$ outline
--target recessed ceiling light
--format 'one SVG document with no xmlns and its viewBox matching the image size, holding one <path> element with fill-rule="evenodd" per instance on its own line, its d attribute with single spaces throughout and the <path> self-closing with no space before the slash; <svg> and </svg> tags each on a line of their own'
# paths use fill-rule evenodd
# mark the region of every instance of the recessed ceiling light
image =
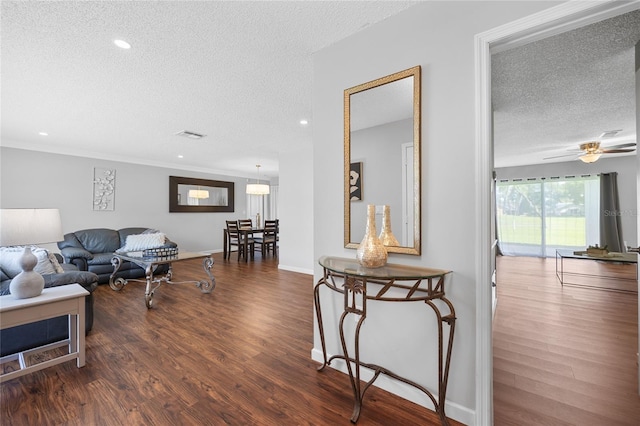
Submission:
<svg viewBox="0 0 640 426">
<path fill-rule="evenodd" d="M 44 136 L 48 136 L 48 133 L 44 132 L 39 132 L 39 135 Z"/>
<path fill-rule="evenodd" d="M 123 49 L 130 49 L 131 47 L 131 45 L 127 42 L 123 40 L 117 39 L 113 41 L 115 45 Z"/>
<path fill-rule="evenodd" d="M 303 119 L 298 122 L 302 125 L 306 125 L 308 124 L 308 120 L 304 119 Z"/>
<path fill-rule="evenodd" d="M 182 155 L 178 155 L 178 159 L 179 158 L 181 159 L 185 157 Z"/>
</svg>

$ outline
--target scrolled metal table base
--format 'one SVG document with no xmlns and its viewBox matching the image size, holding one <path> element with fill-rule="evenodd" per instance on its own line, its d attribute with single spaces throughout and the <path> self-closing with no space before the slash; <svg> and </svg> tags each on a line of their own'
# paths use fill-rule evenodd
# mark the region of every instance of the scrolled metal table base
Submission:
<svg viewBox="0 0 640 426">
<path fill-rule="evenodd" d="M 110 287 L 116 291 L 122 290 L 130 281 L 146 283 L 145 294 L 145 305 L 149 310 L 153 305 L 153 298 L 156 290 L 164 283 L 171 284 L 185 284 L 192 283 L 201 290 L 202 293 L 210 293 L 215 289 L 216 283 L 215 279 L 211 271 L 214 261 L 210 256 L 203 259 L 203 267 L 208 276 L 209 280 L 198 280 L 182 281 L 176 282 L 171 280 L 173 274 L 171 263 L 162 262 L 168 264 L 169 270 L 161 276 L 154 277 L 154 273 L 159 264 L 151 260 L 138 260 L 127 256 L 125 259 L 133 262 L 145 270 L 145 280 L 137 279 L 125 279 L 120 277 L 116 278 L 115 276 L 122 264 L 122 258 L 115 255 L 111 262 L 114 266 L 114 270 L 110 278 L 109 283 Z"/>
<path fill-rule="evenodd" d="M 406 271 L 407 277 L 403 276 L 404 271 L 400 265 L 392 265 L 398 276 L 391 276 L 384 279 L 368 276 L 366 271 L 339 267 L 347 265 L 344 258 L 321 258 L 320 263 L 324 268 L 324 274 L 314 287 L 314 303 L 323 354 L 323 363 L 316 370 L 321 371 L 335 359 L 345 360 L 355 402 L 351 422 L 356 423 L 360 414 L 365 393 L 380 375 L 384 374 L 418 389 L 429 397 L 443 425 L 449 425 L 445 412 L 446 394 L 456 318 L 453 304 L 445 297 L 444 288 L 445 275 L 450 271 L 426 270 L 423 277 L 415 268 Z M 367 315 L 367 300 L 401 302 L 422 302 L 431 307 L 438 320 L 438 394 L 437 398 L 424 386 L 400 376 L 379 365 L 362 362 L 360 358 L 360 330 Z M 343 311 L 339 320 L 339 331 L 342 353 L 327 358 L 327 354 L 320 300 L 320 286 L 325 286 L 331 290 L 344 294 Z M 354 335 L 354 357 L 349 356 L 344 330 L 345 321 L 349 314 L 359 315 Z M 362 386 L 360 375 L 361 366 L 373 371 L 373 377 Z M 450 312 L 444 316 L 433 300 L 441 300 Z M 403 296 L 389 296 L 387 292 L 392 288 L 407 293 Z M 443 335 L 443 324 L 450 326 L 445 350 Z M 379 288 L 375 294 L 367 294 L 368 284 Z M 414 285 L 402 285 L 401 280 L 411 280 Z M 342 286 L 336 284 L 335 278 L 344 280 Z M 426 287 L 420 285 L 424 280 Z"/>
</svg>

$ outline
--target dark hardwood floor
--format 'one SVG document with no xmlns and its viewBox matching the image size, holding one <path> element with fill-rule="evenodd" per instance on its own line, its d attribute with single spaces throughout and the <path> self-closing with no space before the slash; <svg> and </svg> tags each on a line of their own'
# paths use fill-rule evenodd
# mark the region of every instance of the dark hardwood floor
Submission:
<svg viewBox="0 0 640 426">
<path fill-rule="evenodd" d="M 86 367 L 78 369 L 70 362 L 0 384 L 0 423 L 6 425 L 349 425 L 353 406 L 348 376 L 329 368 L 317 373 L 317 365 L 310 357 L 313 336 L 312 277 L 277 269 L 277 261 L 270 257 L 249 262 L 225 261 L 216 253 L 213 271 L 218 284 L 212 294 L 203 294 L 192 284 L 164 285 L 156 292 L 153 309 L 147 310 L 144 303 L 144 284 L 131 282 L 119 293 L 102 284 L 95 292 L 95 319 L 93 329 L 86 339 Z M 377 388 L 371 388 L 367 393 L 358 425 L 420 425 L 440 424 L 435 413 Z M 174 268 L 174 280 L 201 279 L 205 276 L 199 261 L 177 263 Z"/>
<path fill-rule="evenodd" d="M 640 426 L 640 398 L 638 394 L 638 295 L 633 294 L 560 285 L 555 275 L 555 259 L 500 257 L 498 261 L 498 304 L 493 325 L 494 375 L 494 417 L 496 426 L 559 425 L 602 426 L 625 425 Z M 574 270 L 583 273 L 598 273 L 610 276 L 633 276 L 633 269 L 621 265 L 579 260 Z M 611 280 L 601 280 L 597 283 L 590 280 L 590 284 L 611 286 L 620 285 Z M 575 277 L 573 282 L 579 282 L 585 277 Z"/>
</svg>

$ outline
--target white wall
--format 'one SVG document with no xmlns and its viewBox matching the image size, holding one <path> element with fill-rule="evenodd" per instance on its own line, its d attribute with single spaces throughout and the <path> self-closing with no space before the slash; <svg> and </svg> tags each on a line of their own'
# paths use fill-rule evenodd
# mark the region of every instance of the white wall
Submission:
<svg viewBox="0 0 640 426">
<path fill-rule="evenodd" d="M 167 234 L 183 251 L 222 251 L 225 220 L 246 217 L 245 178 L 215 175 L 179 170 L 24 150 L 2 147 L 0 162 L 0 205 L 4 208 L 60 208 L 63 232 L 99 227 L 116 229 L 135 226 L 156 228 Z M 169 213 L 169 179 L 170 175 L 229 181 L 235 182 L 235 213 Z M 93 211 L 93 171 L 94 167 L 116 169 L 115 211 Z"/>
<path fill-rule="evenodd" d="M 501 168 L 496 169 L 497 179 L 525 178 L 593 174 L 613 172 L 618 172 L 618 184 L 620 203 L 620 215 L 624 240 L 631 246 L 637 246 L 637 183 L 637 155 L 612 158 L 603 157 L 595 163 L 587 164 L 580 161 L 562 162 L 515 167 Z"/>
<path fill-rule="evenodd" d="M 309 274 L 313 274 L 314 263 L 313 248 L 314 199 L 312 190 L 314 165 L 312 159 L 312 146 L 303 144 L 296 149 L 279 154 L 280 228 L 279 268 Z"/>
<path fill-rule="evenodd" d="M 640 43 L 637 43 L 635 47 L 635 63 L 636 113 L 636 135 L 640 135 Z M 640 155 L 636 154 L 636 212 L 635 217 L 637 228 L 637 237 L 635 246 L 639 248 L 640 234 Z M 637 275 L 638 279 L 638 288 L 640 291 L 640 265 L 638 265 Z M 640 336 L 640 304 L 638 304 L 639 334 Z M 638 373 L 638 392 L 640 395 L 640 370 Z M 640 338 L 638 344 L 638 353 L 640 353 Z"/>
<path fill-rule="evenodd" d="M 455 305 L 457 322 L 447 400 L 447 415 L 470 425 L 474 422 L 475 396 L 475 256 L 467 249 L 478 246 L 474 239 L 475 180 L 474 113 L 474 35 L 554 5 L 546 2 L 424 2 L 317 53 L 314 60 L 314 258 L 329 255 L 353 258 L 356 252 L 343 248 L 343 136 L 343 89 L 418 65 L 422 65 L 422 180 L 422 256 L 390 255 L 390 262 L 453 270 L 447 285 L 447 295 Z M 434 315 L 422 305 L 372 303 L 361 336 L 363 360 L 381 363 L 393 371 L 432 389 L 436 389 L 435 356 L 436 335 Z M 328 352 L 340 353 L 337 325 L 341 304 L 340 295 L 324 292 L 321 297 L 324 308 Z M 381 378 L 375 384 L 426 406 L 432 406 L 426 397 L 409 387 Z M 313 358 L 320 361 L 320 339 L 315 331 Z M 321 278 L 321 268 L 316 265 L 315 279 Z"/>
</svg>

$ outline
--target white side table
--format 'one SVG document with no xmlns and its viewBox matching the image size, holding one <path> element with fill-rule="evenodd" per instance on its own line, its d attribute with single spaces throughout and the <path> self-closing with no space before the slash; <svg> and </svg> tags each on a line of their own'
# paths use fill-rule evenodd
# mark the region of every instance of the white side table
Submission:
<svg viewBox="0 0 640 426">
<path fill-rule="evenodd" d="M 3 329 L 65 315 L 69 316 L 69 338 L 52 344 L 10 355 L 0 358 L 0 366 L 6 362 L 18 360 L 21 369 L 0 375 L 0 383 L 36 371 L 71 360 L 76 359 L 77 368 L 85 366 L 85 297 L 90 293 L 78 284 L 62 286 L 44 289 L 41 295 L 32 298 L 22 299 L 15 299 L 12 295 L 0 296 L 0 327 Z M 28 367 L 25 362 L 25 356 L 65 345 L 69 345 L 69 353 Z"/>
</svg>

